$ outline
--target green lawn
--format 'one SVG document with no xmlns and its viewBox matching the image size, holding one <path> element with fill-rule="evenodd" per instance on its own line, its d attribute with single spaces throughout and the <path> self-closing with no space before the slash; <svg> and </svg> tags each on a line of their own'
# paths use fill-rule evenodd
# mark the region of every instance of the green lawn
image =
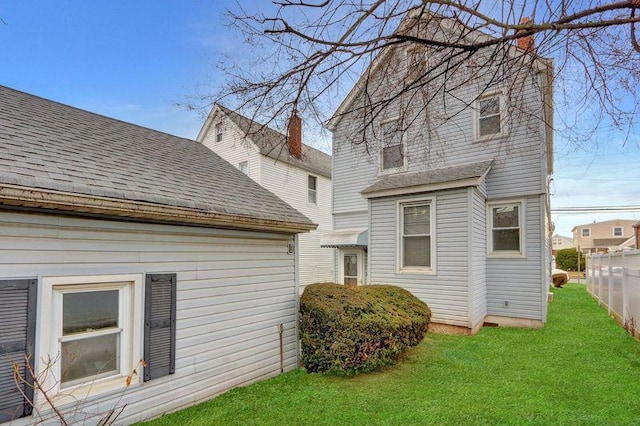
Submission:
<svg viewBox="0 0 640 426">
<path fill-rule="evenodd" d="M 556 299 L 550 305 L 547 325 L 541 330 L 498 328 L 486 328 L 470 337 L 429 335 L 420 346 L 410 351 L 402 364 L 381 372 L 348 378 L 326 377 L 308 374 L 299 370 L 244 388 L 233 390 L 209 402 L 161 418 L 150 423 L 160 425 L 363 425 L 454 424 L 458 425 L 503 424 L 640 424 L 640 345 L 607 315 L 586 292 L 584 286 L 571 284 L 562 289 L 554 289 Z"/>
</svg>

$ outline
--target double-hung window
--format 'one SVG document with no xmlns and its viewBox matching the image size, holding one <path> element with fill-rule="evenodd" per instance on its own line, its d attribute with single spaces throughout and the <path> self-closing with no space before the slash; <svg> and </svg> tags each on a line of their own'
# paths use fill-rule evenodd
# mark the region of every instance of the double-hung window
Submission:
<svg viewBox="0 0 640 426">
<path fill-rule="evenodd" d="M 308 175 L 308 203 L 311 204 L 316 205 L 317 203 L 317 177 L 312 175 Z"/>
<path fill-rule="evenodd" d="M 475 113 L 476 111 L 476 140 L 486 139 L 503 136 L 507 133 L 506 132 L 504 117 L 503 97 L 501 93 L 497 93 L 481 97 L 476 100 Z"/>
<path fill-rule="evenodd" d="M 621 227 L 617 227 L 617 226 L 613 228 L 613 236 L 616 237 L 623 237 L 623 228 Z"/>
<path fill-rule="evenodd" d="M 219 123 L 215 125 L 215 134 L 216 142 L 221 142 L 223 138 L 223 128 L 222 123 Z"/>
<path fill-rule="evenodd" d="M 404 168 L 405 162 L 405 156 L 401 123 L 399 119 L 395 119 L 381 124 L 382 138 L 380 160 L 380 167 L 381 171 L 395 170 Z"/>
<path fill-rule="evenodd" d="M 125 378 L 135 369 L 142 358 L 143 310 L 143 274 L 125 275 L 54 277 L 44 277 L 42 299 L 51 301 L 43 305 L 39 326 L 43 337 L 37 361 L 41 362 L 50 361 L 39 366 L 40 371 L 48 371 L 44 384 L 52 396 L 59 393 L 73 395 L 74 389 L 79 388 L 87 395 L 111 389 L 121 389 Z M 140 380 L 139 374 L 134 380 Z"/>
<path fill-rule="evenodd" d="M 581 236 L 585 238 L 589 238 L 590 236 L 590 229 L 588 228 L 582 228 L 581 231 Z"/>
<path fill-rule="evenodd" d="M 432 237 L 433 233 L 432 208 L 432 200 L 422 200 L 418 201 L 404 202 L 399 203 L 399 234 L 398 249 L 399 271 L 427 271 L 432 270 L 433 264 L 433 245 Z"/>
<path fill-rule="evenodd" d="M 489 252 L 494 254 L 519 255 L 524 255 L 524 238 L 522 224 L 522 218 L 523 202 L 491 204 L 489 204 L 489 224 L 490 228 L 489 237 Z"/>
<path fill-rule="evenodd" d="M 239 166 L 239 170 L 246 175 L 248 175 L 248 162 L 246 161 L 242 162 L 240 162 L 238 168 Z"/>
</svg>

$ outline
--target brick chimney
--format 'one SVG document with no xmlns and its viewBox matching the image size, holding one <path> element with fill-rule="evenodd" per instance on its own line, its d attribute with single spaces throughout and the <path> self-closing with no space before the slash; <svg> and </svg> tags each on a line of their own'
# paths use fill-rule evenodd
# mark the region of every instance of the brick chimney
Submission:
<svg viewBox="0 0 640 426">
<path fill-rule="evenodd" d="M 534 35 L 530 35 L 516 39 L 517 46 L 522 49 L 529 53 L 534 53 L 535 49 L 534 40 Z M 528 17 L 523 17 L 520 21 L 520 25 L 524 25 L 532 23 L 531 19 Z M 518 31 L 521 32 L 522 30 Z"/>
<path fill-rule="evenodd" d="M 288 144 L 289 154 L 297 159 L 301 159 L 302 155 L 302 122 L 296 111 L 294 111 L 289 123 L 288 134 Z"/>
</svg>

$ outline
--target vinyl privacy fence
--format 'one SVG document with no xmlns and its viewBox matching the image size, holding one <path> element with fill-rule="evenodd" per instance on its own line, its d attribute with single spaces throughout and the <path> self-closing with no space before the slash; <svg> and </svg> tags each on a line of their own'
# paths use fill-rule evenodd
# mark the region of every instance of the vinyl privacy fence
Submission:
<svg viewBox="0 0 640 426">
<path fill-rule="evenodd" d="M 586 274 L 587 278 L 587 291 L 598 300 L 600 305 L 606 307 L 609 313 L 634 336 L 639 336 L 640 308 L 640 250 L 587 256 Z"/>
</svg>

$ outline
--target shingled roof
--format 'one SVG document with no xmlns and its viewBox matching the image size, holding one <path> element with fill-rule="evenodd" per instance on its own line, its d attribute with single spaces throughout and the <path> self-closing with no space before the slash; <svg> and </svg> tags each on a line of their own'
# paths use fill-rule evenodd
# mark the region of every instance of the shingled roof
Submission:
<svg viewBox="0 0 640 426">
<path fill-rule="evenodd" d="M 316 227 L 309 219 L 235 168 L 200 143 L 113 119 L 0 86 L 0 204 L 80 212 L 96 215 L 123 216 L 144 220 L 292 232 L 307 231 Z"/>
<path fill-rule="evenodd" d="M 205 123 L 199 135 L 198 140 L 202 138 L 211 124 L 211 119 L 217 108 L 234 123 L 238 126 L 241 131 L 257 146 L 262 155 L 270 157 L 276 161 L 280 161 L 331 179 L 332 165 L 332 161 L 331 156 L 321 151 L 303 143 L 301 160 L 290 155 L 286 145 L 287 136 L 281 133 L 246 117 L 217 103 L 209 117 Z"/>
<path fill-rule="evenodd" d="M 469 186 L 474 186 L 478 184 L 480 179 L 486 176 L 492 164 L 493 160 L 488 160 L 475 163 L 456 165 L 444 168 L 421 171 L 410 173 L 402 173 L 383 176 L 370 186 L 360 192 L 366 197 L 371 198 L 388 195 L 398 190 L 402 190 L 405 192 L 420 192 Z"/>
</svg>

